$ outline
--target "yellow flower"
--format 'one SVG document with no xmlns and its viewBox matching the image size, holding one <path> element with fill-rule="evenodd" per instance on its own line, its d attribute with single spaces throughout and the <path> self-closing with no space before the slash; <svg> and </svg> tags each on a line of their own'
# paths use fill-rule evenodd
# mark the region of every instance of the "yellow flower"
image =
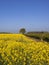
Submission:
<svg viewBox="0 0 49 65">
<path fill-rule="evenodd" d="M 15 65 L 21 64 L 26 65 L 28 62 L 28 65 L 34 65 L 39 62 L 41 61 L 42 63 L 43 64 L 40 63 L 38 64 L 41 65 L 43 65 L 44 62 L 47 61 L 47 64 L 49 65 L 49 44 L 46 42 L 42 42 L 40 41 L 38 42 L 29 38 L 24 35 L 20 34 L 0 34 L 0 63 L 5 62 L 2 64 L 6 63 L 8 65 L 17 64 Z M 42 61 L 42 60 L 43 60 L 44 61 Z"/>
</svg>

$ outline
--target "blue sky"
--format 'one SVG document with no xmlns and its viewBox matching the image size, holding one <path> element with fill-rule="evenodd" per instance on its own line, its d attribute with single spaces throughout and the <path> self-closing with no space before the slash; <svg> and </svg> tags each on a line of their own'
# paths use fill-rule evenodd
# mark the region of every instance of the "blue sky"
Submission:
<svg viewBox="0 0 49 65">
<path fill-rule="evenodd" d="M 20 28 L 26 28 L 27 31 L 49 31 L 49 0 L 0 0 L 0 32 L 18 32 Z"/>
</svg>

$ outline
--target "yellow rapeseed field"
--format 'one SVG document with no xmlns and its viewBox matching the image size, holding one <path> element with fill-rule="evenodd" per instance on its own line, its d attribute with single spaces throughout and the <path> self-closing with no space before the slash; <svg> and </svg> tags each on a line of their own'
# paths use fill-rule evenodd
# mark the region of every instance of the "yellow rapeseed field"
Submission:
<svg viewBox="0 0 49 65">
<path fill-rule="evenodd" d="M 49 65 L 49 44 L 48 43 L 43 41 L 42 43 L 42 41 L 38 42 L 27 37 L 21 34 L 0 34 L 0 65 Z"/>
</svg>

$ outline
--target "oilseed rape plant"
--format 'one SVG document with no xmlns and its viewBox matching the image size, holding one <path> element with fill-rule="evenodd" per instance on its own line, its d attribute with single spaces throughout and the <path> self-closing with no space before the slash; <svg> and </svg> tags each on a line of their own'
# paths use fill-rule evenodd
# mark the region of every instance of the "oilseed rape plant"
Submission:
<svg viewBox="0 0 49 65">
<path fill-rule="evenodd" d="M 49 44 L 46 42 L 42 41 L 38 41 L 38 42 L 29 38 L 24 35 L 20 34 L 0 34 L 0 65 L 49 65 Z"/>
</svg>

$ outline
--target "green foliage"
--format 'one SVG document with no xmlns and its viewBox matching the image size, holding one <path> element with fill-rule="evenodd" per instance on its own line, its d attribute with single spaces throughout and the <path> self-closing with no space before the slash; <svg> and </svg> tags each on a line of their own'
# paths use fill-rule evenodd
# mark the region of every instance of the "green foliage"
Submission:
<svg viewBox="0 0 49 65">
<path fill-rule="evenodd" d="M 26 32 L 25 28 L 21 28 L 19 32 L 23 34 Z"/>
<path fill-rule="evenodd" d="M 29 32 L 25 35 L 32 38 L 34 38 L 40 40 L 46 41 L 49 42 L 49 33 L 47 32 Z"/>
</svg>

